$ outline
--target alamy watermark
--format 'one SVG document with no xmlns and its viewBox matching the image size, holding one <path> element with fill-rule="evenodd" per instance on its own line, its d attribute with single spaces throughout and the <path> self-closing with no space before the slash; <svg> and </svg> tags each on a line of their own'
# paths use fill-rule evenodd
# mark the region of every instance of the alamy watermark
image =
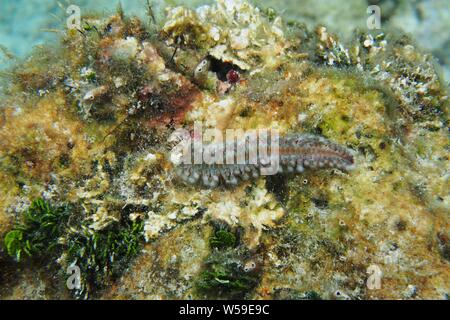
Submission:
<svg viewBox="0 0 450 320">
<path fill-rule="evenodd" d="M 81 288 L 81 273 L 80 268 L 76 265 L 72 265 L 67 268 L 66 272 L 69 276 L 66 282 L 67 288 L 70 290 L 80 290 Z"/>
<path fill-rule="evenodd" d="M 381 289 L 382 272 L 380 267 L 377 265 L 370 265 L 367 269 L 367 273 L 369 276 L 366 283 L 368 289 L 372 290 L 376 290 Z"/>
<path fill-rule="evenodd" d="M 278 130 L 272 129 L 254 129 L 245 131 L 242 129 L 227 129 L 225 132 L 225 138 L 222 131 L 214 128 L 208 128 L 204 130 L 201 122 L 195 122 L 193 133 L 185 129 L 179 129 L 174 132 L 169 140 L 179 142 L 172 150 L 170 158 L 174 164 L 182 164 L 197 165 L 201 164 L 212 165 L 231 165 L 235 164 L 240 165 L 261 165 L 261 175 L 273 175 L 277 173 L 280 165 L 279 148 L 280 136 Z"/>
<path fill-rule="evenodd" d="M 67 9 L 66 12 L 69 16 L 66 21 L 67 27 L 70 30 L 81 30 L 81 10 L 79 6 L 74 5 L 70 5 Z"/>
<path fill-rule="evenodd" d="M 375 30 L 381 29 L 381 8 L 376 5 L 372 5 L 367 8 L 367 12 L 370 16 L 367 18 L 366 23 L 368 29 L 371 30 L 377 29 Z"/>
</svg>

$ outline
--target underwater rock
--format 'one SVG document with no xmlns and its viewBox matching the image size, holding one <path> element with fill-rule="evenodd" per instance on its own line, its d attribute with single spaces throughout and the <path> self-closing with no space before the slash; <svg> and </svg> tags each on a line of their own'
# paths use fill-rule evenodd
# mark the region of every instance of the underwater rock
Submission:
<svg viewBox="0 0 450 320">
<path fill-rule="evenodd" d="M 227 290 L 211 278 L 217 265 L 228 259 L 220 276 L 232 284 L 243 276 L 248 285 L 235 296 L 264 299 L 286 297 L 336 299 L 443 298 L 448 291 L 448 253 L 450 197 L 448 193 L 448 89 L 435 69 L 433 56 L 423 52 L 409 37 L 399 34 L 357 32 L 353 40 L 343 41 L 322 25 L 310 31 L 298 23 L 286 23 L 272 11 L 262 10 L 242 0 L 218 1 L 195 10 L 182 7 L 168 8 L 166 17 L 158 24 L 129 17 L 123 11 L 111 16 L 90 16 L 82 18 L 91 28 L 77 32 L 66 31 L 58 47 L 39 49 L 30 58 L 4 75 L 0 115 L 0 236 L 10 239 L 0 245 L 2 252 L 22 249 L 19 237 L 13 238 L 31 203 L 41 197 L 56 207 L 70 205 L 70 223 L 62 226 L 55 252 L 37 252 L 36 270 L 42 260 L 60 270 L 77 262 L 87 270 L 97 270 L 97 275 L 83 278 L 83 289 L 74 297 L 127 298 L 202 298 L 207 292 L 197 292 L 195 284 Z M 219 131 L 273 129 L 280 133 L 283 171 L 298 171 L 296 175 L 259 176 L 237 183 L 222 171 L 219 176 L 230 182 L 228 187 L 203 188 L 195 184 L 180 185 L 171 156 L 173 132 L 183 128 L 189 136 L 198 121 L 205 128 Z M 233 245 L 208 246 L 216 233 L 210 226 L 219 224 L 233 237 Z M 374 290 L 367 284 L 370 270 L 382 270 L 381 287 Z M 55 275 L 45 283 L 67 295 L 64 277 Z M 185 179 L 199 181 L 206 171 L 189 171 Z M 41 224 L 29 228 L 33 234 L 40 234 Z M 19 289 L 16 297 L 29 297 Z"/>
</svg>

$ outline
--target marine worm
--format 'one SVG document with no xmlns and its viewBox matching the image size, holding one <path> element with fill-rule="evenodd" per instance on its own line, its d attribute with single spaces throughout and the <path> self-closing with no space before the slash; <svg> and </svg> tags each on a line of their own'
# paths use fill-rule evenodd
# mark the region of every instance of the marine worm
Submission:
<svg viewBox="0 0 450 320">
<path fill-rule="evenodd" d="M 354 164 L 353 151 L 320 136 L 299 134 L 293 134 L 280 137 L 278 154 L 279 160 L 279 165 L 276 174 L 302 173 L 307 169 L 316 170 L 323 169 L 336 168 L 345 171 L 353 170 Z M 188 184 L 197 184 L 209 188 L 214 188 L 220 185 L 235 186 L 241 181 L 245 181 L 251 179 L 255 179 L 261 176 L 261 169 L 268 166 L 267 162 L 260 158 L 259 152 L 254 160 L 250 158 L 247 150 L 245 150 L 245 161 L 241 164 L 180 164 L 175 168 L 175 172 L 180 179 Z M 202 153 L 210 152 L 210 144 L 203 147 Z M 236 144 L 234 152 L 239 147 Z M 248 144 L 244 144 L 245 148 L 248 148 Z"/>
</svg>

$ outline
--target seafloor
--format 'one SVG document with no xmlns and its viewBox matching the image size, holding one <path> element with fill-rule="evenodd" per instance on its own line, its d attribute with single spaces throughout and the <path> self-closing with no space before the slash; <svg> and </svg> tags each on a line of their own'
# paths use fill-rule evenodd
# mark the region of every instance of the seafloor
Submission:
<svg viewBox="0 0 450 320">
<path fill-rule="evenodd" d="M 12 28 L 1 36 L 3 59 L 10 63 L 1 69 L 0 149 L 0 299 L 448 299 L 449 290 L 450 232 L 448 87 L 444 80 L 448 61 L 448 9 L 442 10 L 446 1 L 376 1 L 387 15 L 381 30 L 366 30 L 366 1 L 345 1 L 345 5 L 324 5 L 324 1 L 259 2 L 259 7 L 240 0 L 220 0 L 199 7 L 200 1 L 183 8 L 176 1 L 163 11 L 162 6 L 128 2 L 107 11 L 86 9 L 79 29 L 67 30 L 63 22 L 51 22 L 37 12 L 52 12 L 64 21 L 64 13 L 51 2 L 40 1 L 32 11 L 22 11 L 35 19 L 29 25 L 47 24 L 54 37 L 23 31 L 21 42 L 14 3 L 1 1 L 12 14 L 1 14 L 1 23 Z M 181 127 L 190 133 L 197 122 L 224 133 L 227 129 L 277 129 L 283 137 L 291 134 L 310 142 L 294 156 L 304 160 L 301 170 L 243 181 L 244 171 L 232 173 L 237 182 L 201 185 L 194 169 L 182 171 L 188 183 L 181 182 L 173 156 L 174 132 Z M 352 170 L 331 163 L 344 160 L 354 162 Z M 320 135 L 330 141 L 312 145 Z M 32 42 L 41 44 L 28 54 Z"/>
</svg>

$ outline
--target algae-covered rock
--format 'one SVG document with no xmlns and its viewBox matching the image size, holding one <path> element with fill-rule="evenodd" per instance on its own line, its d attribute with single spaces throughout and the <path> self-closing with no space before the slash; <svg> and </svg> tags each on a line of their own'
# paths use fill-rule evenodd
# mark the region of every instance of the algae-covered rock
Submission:
<svg viewBox="0 0 450 320">
<path fill-rule="evenodd" d="M 353 39 L 344 41 L 323 25 L 310 30 L 299 22 L 289 23 L 275 13 L 240 0 L 220 1 L 194 9 L 180 6 L 167 9 L 164 21 L 141 20 L 120 10 L 113 16 L 84 16 L 82 31 L 66 30 L 58 46 L 40 49 L 4 75 L 0 123 L 0 236 L 6 240 L 1 243 L 0 266 L 7 276 L 2 279 L 1 297 L 152 299 L 208 298 L 285 299 L 378 299 L 445 298 L 449 291 L 449 179 L 448 90 L 435 68 L 434 58 L 421 50 L 411 38 L 402 34 L 355 32 Z M 276 129 L 287 144 L 282 151 L 292 156 L 275 175 L 261 177 L 257 167 L 205 166 L 200 173 L 188 165 L 179 177 L 173 150 L 179 141 L 199 139 L 196 124 L 222 134 L 233 128 L 240 134 L 254 129 Z M 66 286 L 68 269 L 78 266 L 82 272 L 79 287 Z M 11 273 L 14 265 L 35 265 L 36 278 L 25 277 L 23 268 Z M 47 209 L 45 218 L 36 218 L 35 203 Z M 55 225 L 59 228 L 49 237 L 39 237 Z M 39 270 L 52 270 L 52 277 L 42 277 Z M 292 147 L 304 142 L 300 151 Z"/>
</svg>

